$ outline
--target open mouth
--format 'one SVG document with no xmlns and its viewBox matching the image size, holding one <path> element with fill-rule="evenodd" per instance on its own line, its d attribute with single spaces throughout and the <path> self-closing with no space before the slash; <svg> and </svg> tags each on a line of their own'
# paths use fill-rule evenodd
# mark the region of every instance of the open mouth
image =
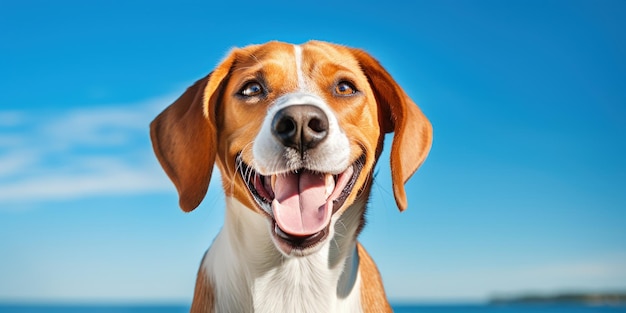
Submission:
<svg viewBox="0 0 626 313">
<path fill-rule="evenodd" d="M 272 234 L 280 248 L 287 254 L 294 250 L 302 250 L 313 247 L 325 239 L 328 235 L 332 215 L 340 209 L 351 192 L 362 169 L 364 161 L 364 156 L 358 159 L 340 174 L 322 173 L 305 169 L 267 176 L 261 175 L 248 165 L 238 155 L 239 172 L 252 196 L 263 211 L 272 222 Z"/>
</svg>

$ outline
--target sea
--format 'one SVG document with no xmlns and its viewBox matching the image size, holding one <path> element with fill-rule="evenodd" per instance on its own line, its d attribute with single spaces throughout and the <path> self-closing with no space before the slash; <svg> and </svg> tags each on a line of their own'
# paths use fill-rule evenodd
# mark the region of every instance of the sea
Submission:
<svg viewBox="0 0 626 313">
<path fill-rule="evenodd" d="M 626 306 L 575 305 L 573 304 L 547 304 L 543 305 L 521 304 L 511 305 L 393 305 L 394 312 L 399 313 L 516 313 L 619 313 L 626 312 Z M 113 305 L 101 306 L 77 305 L 5 305 L 0 304 L 0 313 L 185 313 L 189 312 L 189 306 L 140 306 L 136 305 L 132 306 Z"/>
</svg>

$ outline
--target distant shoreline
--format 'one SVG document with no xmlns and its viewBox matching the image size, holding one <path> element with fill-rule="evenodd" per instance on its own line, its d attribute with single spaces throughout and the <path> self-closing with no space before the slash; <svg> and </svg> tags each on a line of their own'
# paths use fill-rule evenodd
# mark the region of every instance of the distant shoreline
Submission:
<svg viewBox="0 0 626 313">
<path fill-rule="evenodd" d="M 601 305 L 617 305 L 621 306 L 626 305 L 626 292 L 596 293 L 586 293 L 580 292 L 576 293 L 544 294 L 531 294 L 512 296 L 495 296 L 490 299 L 488 303 L 496 305 L 501 304 L 565 304 L 569 303 L 574 304 Z"/>
</svg>

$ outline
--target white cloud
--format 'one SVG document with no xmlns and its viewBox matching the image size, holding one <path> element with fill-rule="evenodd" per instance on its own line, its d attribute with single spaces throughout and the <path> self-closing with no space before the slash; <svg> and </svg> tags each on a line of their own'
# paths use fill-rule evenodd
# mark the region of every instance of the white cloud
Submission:
<svg viewBox="0 0 626 313">
<path fill-rule="evenodd" d="M 147 126 L 152 117 L 147 114 L 147 109 L 139 110 L 136 108 L 99 108 L 90 110 L 84 109 L 69 112 L 60 118 L 49 123 L 41 127 L 43 135 L 51 139 L 63 138 L 61 142 L 50 142 L 61 147 L 70 147 L 74 145 L 103 146 L 123 144 L 139 133 L 147 133 Z"/>
<path fill-rule="evenodd" d="M 0 187 L 0 202 L 11 202 L 15 203 L 50 200 L 60 200 L 91 196 L 128 194 L 161 191 L 173 191 L 172 185 L 168 183 L 166 177 L 158 172 L 159 168 L 153 167 L 136 168 L 126 165 L 122 165 L 116 169 L 104 168 L 95 172 L 89 172 L 65 174 L 56 170 L 50 174 L 32 177 L 8 184 Z"/>
<path fill-rule="evenodd" d="M 59 108 L 49 115 L 31 114 L 27 111 L 0 111 L 0 209 L 8 207 L 8 204 L 33 203 L 53 200 L 57 201 L 92 196 L 147 193 L 174 190 L 158 165 L 149 143 L 149 123 L 157 114 L 173 101 L 174 97 L 169 96 L 133 104 L 75 108 L 63 110 Z"/>
<path fill-rule="evenodd" d="M 24 116 L 23 116 L 22 112 L 14 111 L 3 111 L 1 112 L 0 113 L 0 127 L 11 127 L 16 126 L 22 123 L 23 121 Z"/>
<path fill-rule="evenodd" d="M 2 155 L 0 155 L 0 177 L 4 177 L 19 174 L 22 170 L 26 168 L 31 164 L 35 162 L 36 157 L 32 152 L 21 150 L 23 151 L 12 151 Z"/>
</svg>

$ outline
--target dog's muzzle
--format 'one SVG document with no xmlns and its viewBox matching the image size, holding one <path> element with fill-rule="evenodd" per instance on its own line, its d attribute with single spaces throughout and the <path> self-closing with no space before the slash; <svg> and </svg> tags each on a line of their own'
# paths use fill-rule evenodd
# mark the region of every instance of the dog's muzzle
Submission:
<svg viewBox="0 0 626 313">
<path fill-rule="evenodd" d="M 338 212 L 352 191 L 364 163 L 364 156 L 342 169 L 337 169 L 339 164 L 332 164 L 335 151 L 326 147 L 325 141 L 332 140 L 329 117 L 319 106 L 308 104 L 294 104 L 279 108 L 271 118 L 270 133 L 276 143 L 280 145 L 284 152 L 270 157 L 276 159 L 265 160 L 264 164 L 285 164 L 285 167 L 279 167 L 274 171 L 264 171 L 262 175 L 239 156 L 237 162 L 240 174 L 254 200 L 270 220 L 271 232 L 278 247 L 288 255 L 295 250 L 301 252 L 322 242 L 329 234 L 333 214 Z"/>
</svg>

